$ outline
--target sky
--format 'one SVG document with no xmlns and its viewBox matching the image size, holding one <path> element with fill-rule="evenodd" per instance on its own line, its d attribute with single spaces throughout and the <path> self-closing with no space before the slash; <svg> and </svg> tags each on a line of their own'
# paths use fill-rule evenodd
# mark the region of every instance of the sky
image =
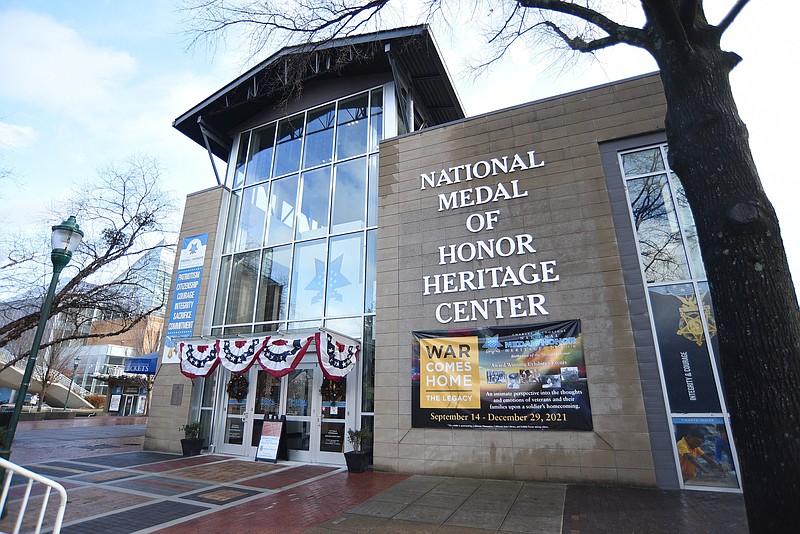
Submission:
<svg viewBox="0 0 800 534">
<path fill-rule="evenodd" d="M 190 50 L 178 0 L 1 0 L 0 5 L 0 169 L 12 172 L 0 185 L 0 221 L 4 231 L 24 233 L 69 216 L 58 212 L 59 200 L 96 175 L 96 169 L 136 154 L 157 157 L 163 170 L 164 187 L 175 192 L 181 206 L 186 194 L 217 185 L 206 151 L 172 128 L 171 121 L 244 72 L 244 55 L 234 47 Z M 749 3 L 723 38 L 723 47 L 744 57 L 731 76 L 739 111 L 749 129 L 751 146 L 765 190 L 779 215 L 787 256 L 796 281 L 800 277 L 800 211 L 794 204 L 800 193 L 792 151 L 800 149 L 800 109 L 792 57 L 800 3 L 763 0 Z M 434 25 L 434 33 L 468 117 L 657 70 L 653 61 L 643 52 L 625 46 L 600 53 L 597 61 L 582 60 L 566 69 L 553 66 L 519 45 L 511 49 L 505 58 L 476 79 L 465 69 L 466 61 L 479 52 L 483 42 L 469 21 L 453 24 L 457 31 Z M 717 23 L 734 0 L 705 0 L 709 21 Z"/>
</svg>

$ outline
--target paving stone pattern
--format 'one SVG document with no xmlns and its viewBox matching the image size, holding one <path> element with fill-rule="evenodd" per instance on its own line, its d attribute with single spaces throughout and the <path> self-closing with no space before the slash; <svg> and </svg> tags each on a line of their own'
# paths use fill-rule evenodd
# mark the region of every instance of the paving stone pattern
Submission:
<svg viewBox="0 0 800 534">
<path fill-rule="evenodd" d="M 307 532 L 314 534 L 345 532 L 467 534 L 528 532 L 576 534 L 599 533 L 747 533 L 742 497 L 738 494 L 556 484 L 372 472 L 349 474 L 344 468 L 291 462 L 263 463 L 211 454 L 186 458 L 172 454 L 136 451 L 112 455 L 100 455 L 26 466 L 60 481 L 68 489 L 68 503 L 62 533 L 105 534 L 274 533 L 289 534 Z M 0 522 L 0 532 L 11 532 L 24 487 L 12 487 L 9 516 Z M 42 492 L 34 486 L 30 506 L 34 512 L 26 515 L 21 532 L 32 532 Z M 44 524 L 52 526 L 58 499 L 50 499 Z"/>
</svg>

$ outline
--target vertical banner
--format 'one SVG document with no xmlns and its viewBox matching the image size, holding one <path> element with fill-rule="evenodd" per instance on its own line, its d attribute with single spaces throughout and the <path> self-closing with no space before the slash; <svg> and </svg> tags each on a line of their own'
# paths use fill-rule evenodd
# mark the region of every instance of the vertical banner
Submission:
<svg viewBox="0 0 800 534">
<path fill-rule="evenodd" d="M 573 430 L 592 430 L 591 411 L 579 320 L 524 326 L 487 327 L 450 331 L 416 331 L 412 359 L 412 426 L 418 428 L 568 429 Z"/>
<path fill-rule="evenodd" d="M 668 286 L 650 287 L 649 292 L 664 379 L 671 413 L 720 413 L 721 407 L 701 315 L 705 318 L 712 336 L 717 332 L 710 311 L 710 306 L 703 302 L 699 302 L 690 283 Z"/>
<path fill-rule="evenodd" d="M 169 312 L 164 352 L 162 356 L 162 363 L 179 363 L 179 356 L 174 339 L 191 337 L 193 332 L 200 287 L 207 244 L 208 234 L 204 233 L 183 239 L 179 256 L 175 287 L 172 297 L 172 306 Z"/>
</svg>

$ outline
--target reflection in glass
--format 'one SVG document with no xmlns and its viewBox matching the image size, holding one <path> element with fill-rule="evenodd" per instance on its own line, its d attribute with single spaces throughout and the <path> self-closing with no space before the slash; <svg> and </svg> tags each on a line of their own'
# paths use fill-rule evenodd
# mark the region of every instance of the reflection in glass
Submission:
<svg viewBox="0 0 800 534">
<path fill-rule="evenodd" d="M 297 369 L 290 372 L 288 376 L 287 385 L 286 416 L 302 417 L 311 416 L 311 405 L 313 382 L 313 369 Z"/>
<path fill-rule="evenodd" d="M 286 424 L 287 426 L 287 448 L 294 450 L 308 451 L 310 443 L 310 425 L 308 422 L 288 420 Z"/>
<path fill-rule="evenodd" d="M 322 316 L 325 277 L 326 243 L 324 239 L 309 242 L 299 243 L 295 246 L 290 297 L 289 314 L 289 319 L 308 319 Z"/>
<path fill-rule="evenodd" d="M 286 246 L 267 249 L 263 253 L 260 275 L 260 281 L 256 306 L 255 322 L 274 321 L 286 318 L 288 301 L 289 281 L 291 262 L 291 244 Z"/>
<path fill-rule="evenodd" d="M 383 137 L 382 96 L 383 98 L 382 89 L 374 89 L 371 94 L 370 112 L 371 116 L 370 137 L 369 151 L 378 151 L 379 142 Z"/>
<path fill-rule="evenodd" d="M 281 120 L 278 125 L 278 135 L 277 145 L 275 151 L 274 176 L 280 176 L 286 174 L 297 172 L 299 170 L 301 149 L 303 130 L 303 113 Z"/>
<path fill-rule="evenodd" d="M 364 252 L 363 232 L 331 238 L 328 263 L 325 316 L 342 316 L 360 314 L 363 309 Z"/>
<path fill-rule="evenodd" d="M 232 188 L 236 189 L 242 186 L 245 176 L 246 156 L 248 147 L 249 131 L 240 135 L 239 144 Z"/>
<path fill-rule="evenodd" d="M 225 295 L 226 295 L 230 278 L 231 266 L 231 256 L 223 256 L 221 259 L 219 279 L 216 290 L 215 301 L 215 306 L 213 316 L 213 324 L 222 324 L 224 320 L 225 302 L 226 304 Z"/>
<path fill-rule="evenodd" d="M 333 104 L 332 104 L 308 112 L 303 163 L 303 169 L 308 168 L 331 162 L 333 142 L 335 109 Z"/>
<path fill-rule="evenodd" d="M 622 166 L 626 177 L 639 175 L 662 171 L 666 168 L 665 167 L 660 148 L 656 147 L 622 155 Z"/>
<path fill-rule="evenodd" d="M 331 180 L 331 166 L 327 166 L 302 173 L 301 197 L 297 223 L 297 239 L 304 239 L 318 237 L 325 235 L 328 228 L 329 200 Z"/>
<path fill-rule="evenodd" d="M 331 220 L 331 233 L 338 233 L 363 229 L 365 222 L 365 201 L 367 181 L 366 176 L 366 158 L 359 158 L 335 165 L 333 205 Z"/>
<path fill-rule="evenodd" d="M 253 144 L 250 162 L 248 165 L 246 185 L 249 185 L 270 179 L 275 139 L 275 125 L 274 123 L 263 128 L 253 131 Z"/>
<path fill-rule="evenodd" d="M 369 156 L 368 179 L 367 221 L 367 226 L 372 227 L 377 226 L 378 206 L 378 156 L 376 155 Z"/>
<path fill-rule="evenodd" d="M 334 381 L 324 377 L 320 390 L 321 394 L 323 418 L 328 419 L 344 419 L 346 410 L 346 400 L 347 380 L 345 379 Z"/>
<path fill-rule="evenodd" d="M 242 326 L 225 327 L 222 336 L 234 336 L 241 335 L 250 334 L 252 330 L 252 327 L 248 325 Z"/>
<path fill-rule="evenodd" d="M 232 273 L 226 317 L 226 324 L 252 322 L 260 255 L 260 251 L 247 252 L 249 253 L 238 254 L 234 256 Z"/>
<path fill-rule="evenodd" d="M 227 217 L 225 238 L 223 244 L 223 253 L 228 253 L 233 251 L 234 237 L 236 233 L 238 226 L 239 209 L 241 201 L 242 192 L 240 191 L 233 191 L 231 195 Z"/>
<path fill-rule="evenodd" d="M 701 255 L 696 227 L 693 215 L 687 199 L 682 184 L 676 175 L 672 172 L 671 177 L 671 183 L 674 185 L 676 198 L 678 216 L 683 230 L 686 242 L 692 274 L 693 278 L 706 278 L 705 270 Z"/>
<path fill-rule="evenodd" d="M 325 327 L 355 339 L 359 339 L 362 333 L 363 327 L 363 321 L 361 316 L 354 317 L 333 319 L 326 320 L 324 325 Z"/>
<path fill-rule="evenodd" d="M 243 195 L 240 220 L 239 231 L 236 250 L 246 250 L 262 246 L 264 229 L 266 221 L 268 202 L 267 189 L 269 184 L 266 183 L 246 188 Z"/>
<path fill-rule="evenodd" d="M 336 150 L 336 159 L 339 160 L 366 153 L 368 140 L 367 108 L 369 96 L 365 93 L 356 97 L 341 101 L 339 105 L 339 110 L 337 119 Z"/>
<path fill-rule="evenodd" d="M 213 407 L 214 401 L 215 390 L 217 378 L 219 374 L 219 370 L 217 369 L 203 379 L 203 386 L 201 403 L 201 407 Z"/>
<path fill-rule="evenodd" d="M 364 320 L 364 327 L 361 348 L 360 358 L 362 362 L 362 372 L 361 381 L 362 385 L 361 408 L 361 412 L 374 412 L 375 360 L 375 339 L 374 328 L 375 316 L 367 316 Z"/>
<path fill-rule="evenodd" d="M 367 234 L 366 259 L 365 290 L 364 313 L 374 313 L 376 309 L 377 277 L 376 279 L 377 261 L 377 230 L 369 230 Z"/>
<path fill-rule="evenodd" d="M 294 233 L 295 211 L 299 179 L 297 175 L 287 177 L 273 181 L 271 185 L 269 211 L 269 223 L 266 244 L 276 244 L 291 241 Z"/>
<path fill-rule="evenodd" d="M 634 221 L 640 248 L 640 257 L 648 283 L 683 280 L 689 277 L 686 257 L 666 176 L 662 174 L 643 178 L 630 180 L 627 183 Z"/>
<path fill-rule="evenodd" d="M 255 404 L 255 414 L 279 415 L 280 408 L 281 380 L 275 377 L 263 370 L 259 368 L 257 378 Z"/>
</svg>

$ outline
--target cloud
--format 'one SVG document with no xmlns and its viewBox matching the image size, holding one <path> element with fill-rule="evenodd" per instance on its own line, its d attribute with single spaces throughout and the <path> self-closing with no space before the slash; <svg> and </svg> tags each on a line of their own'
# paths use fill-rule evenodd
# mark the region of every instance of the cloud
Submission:
<svg viewBox="0 0 800 534">
<path fill-rule="evenodd" d="M 27 126 L 12 124 L 0 121 L 0 149 L 16 149 L 27 145 L 36 140 L 37 135 L 34 129 Z"/>
<path fill-rule="evenodd" d="M 35 105 L 42 108 L 74 116 L 89 115 L 96 113 L 99 107 L 109 105 L 116 93 L 136 71 L 136 60 L 127 53 L 94 46 L 80 37 L 74 29 L 58 23 L 49 16 L 21 10 L 0 11 L 0 33 L 3 43 L 0 47 L 0 70 L 3 74 L 3 82 L 0 86 L 0 98 Z"/>
</svg>

